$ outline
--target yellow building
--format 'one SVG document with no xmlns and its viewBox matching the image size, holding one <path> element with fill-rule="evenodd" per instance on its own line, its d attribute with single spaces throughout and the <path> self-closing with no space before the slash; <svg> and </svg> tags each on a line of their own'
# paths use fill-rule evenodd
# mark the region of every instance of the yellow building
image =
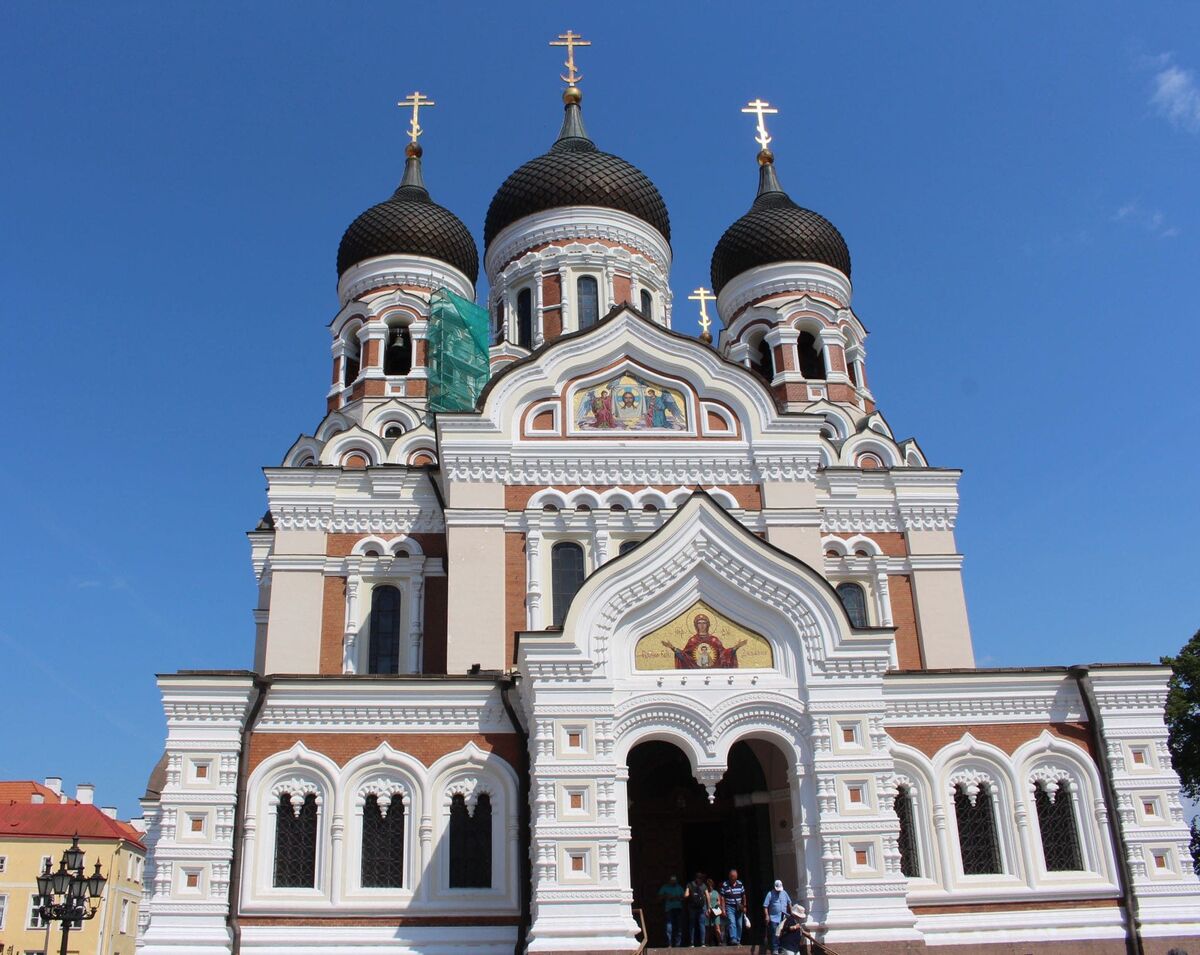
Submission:
<svg viewBox="0 0 1200 955">
<path fill-rule="evenodd" d="M 90 875 L 97 860 L 107 881 L 94 918 L 69 931 L 67 951 L 76 955 L 134 955 L 145 855 L 141 832 L 131 824 L 117 819 L 115 810 L 94 806 L 92 787 L 81 783 L 73 800 L 61 792 L 61 780 L 52 777 L 43 784 L 28 781 L 0 782 L 0 955 L 59 955 L 62 939 L 60 923 L 47 925 L 40 919 L 36 879 L 48 859 L 54 870 L 76 834 L 85 856 L 85 873 Z"/>
</svg>

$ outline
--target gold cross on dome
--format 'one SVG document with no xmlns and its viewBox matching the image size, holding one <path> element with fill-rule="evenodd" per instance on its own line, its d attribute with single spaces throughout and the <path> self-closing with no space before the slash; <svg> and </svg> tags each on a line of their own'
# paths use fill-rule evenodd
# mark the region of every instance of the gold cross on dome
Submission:
<svg viewBox="0 0 1200 955">
<path fill-rule="evenodd" d="M 437 104 L 419 91 L 415 91 L 397 103 L 398 108 L 411 107 L 412 115 L 408 132 L 412 143 L 416 144 L 423 130 L 419 123 L 419 110 L 423 107 L 431 107 Z"/>
<path fill-rule="evenodd" d="M 716 296 L 709 290 L 701 286 L 696 289 L 694 293 L 688 296 L 689 300 L 699 301 L 700 311 L 700 325 L 704 334 L 708 334 L 712 323 L 707 313 L 706 306 L 707 302 L 716 300 Z"/>
<path fill-rule="evenodd" d="M 767 149 L 771 139 L 767 132 L 764 119 L 765 115 L 777 114 L 779 109 L 771 107 L 769 103 L 757 98 L 746 105 L 740 112 L 756 114 L 757 118 L 757 133 L 756 140 L 762 149 Z"/>
<path fill-rule="evenodd" d="M 558 35 L 557 39 L 548 43 L 553 47 L 567 47 L 567 58 L 564 64 L 568 71 L 568 75 L 562 75 L 561 79 L 569 85 L 574 87 L 582 78 L 582 74 L 578 73 L 576 67 L 574 59 L 574 50 L 577 46 L 581 47 L 590 46 L 592 42 L 583 40 L 581 36 L 568 29 L 566 33 Z"/>
</svg>

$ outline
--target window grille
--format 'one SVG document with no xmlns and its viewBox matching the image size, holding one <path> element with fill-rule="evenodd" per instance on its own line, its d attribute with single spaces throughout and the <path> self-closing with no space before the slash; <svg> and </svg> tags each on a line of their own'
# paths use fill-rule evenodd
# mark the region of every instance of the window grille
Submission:
<svg viewBox="0 0 1200 955">
<path fill-rule="evenodd" d="M 315 887 L 317 824 L 317 812 L 316 795 L 306 794 L 298 815 L 292 805 L 290 793 L 284 792 L 279 797 L 276 825 L 274 887 Z"/>
<path fill-rule="evenodd" d="M 582 276 L 577 281 L 577 304 L 580 330 L 595 325 L 599 319 L 598 285 L 596 279 L 590 276 Z"/>
<path fill-rule="evenodd" d="M 559 542 L 554 545 L 551 553 L 553 600 L 553 625 L 559 627 L 563 625 L 571 601 L 582 585 L 585 574 L 584 555 L 582 546 L 573 542 Z"/>
<path fill-rule="evenodd" d="M 856 583 L 845 582 L 836 586 L 836 592 L 842 603 L 853 626 L 857 628 L 863 628 L 869 626 L 867 611 L 865 592 L 862 586 Z"/>
<path fill-rule="evenodd" d="M 641 290 L 640 295 L 640 309 L 645 318 L 649 320 L 653 320 L 653 301 L 651 293 L 647 290 Z"/>
<path fill-rule="evenodd" d="M 994 818 L 992 796 L 985 785 L 977 792 L 973 805 L 964 783 L 955 786 L 954 801 L 963 871 L 966 875 L 989 874 L 1001 874 L 1002 868 Z"/>
<path fill-rule="evenodd" d="M 400 592 L 395 586 L 375 586 L 371 596 L 369 652 L 369 672 L 373 674 L 391 674 L 399 672 L 401 616 L 401 603 Z"/>
<path fill-rule="evenodd" d="M 392 800 L 385 815 L 376 795 L 372 794 L 367 797 L 363 811 L 361 884 L 365 887 L 403 887 L 404 837 L 404 807 L 398 793 Z"/>
<path fill-rule="evenodd" d="M 908 786 L 899 786 L 893 807 L 900 821 L 900 829 L 898 844 L 902 874 L 910 878 L 921 876 L 915 830 L 915 818 L 912 793 Z"/>
<path fill-rule="evenodd" d="M 1040 783 L 1035 786 L 1035 802 L 1045 862 L 1047 871 L 1079 871 L 1083 870 L 1077 822 L 1071 797 L 1065 779 L 1060 782 L 1056 793 L 1050 792 Z"/>
<path fill-rule="evenodd" d="M 516 344 L 527 349 L 532 348 L 533 328 L 532 305 L 532 291 L 527 288 L 519 292 L 517 298 L 517 315 Z"/>
<path fill-rule="evenodd" d="M 479 794 L 473 813 L 469 813 L 464 796 L 460 794 L 454 796 L 451 805 L 449 831 L 449 888 L 490 888 L 492 884 L 491 876 L 492 864 L 492 814 L 489 794 Z"/>
</svg>

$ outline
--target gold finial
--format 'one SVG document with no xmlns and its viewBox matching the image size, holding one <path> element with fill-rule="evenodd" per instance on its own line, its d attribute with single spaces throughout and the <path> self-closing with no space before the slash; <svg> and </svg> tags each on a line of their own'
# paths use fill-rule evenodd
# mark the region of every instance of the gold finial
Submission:
<svg viewBox="0 0 1200 955">
<path fill-rule="evenodd" d="M 770 162 L 773 157 L 768 147 L 771 141 L 765 125 L 765 115 L 777 114 L 778 110 L 759 98 L 757 98 L 746 105 L 740 112 L 755 114 L 757 118 L 757 133 L 756 140 L 760 146 L 759 158 L 761 163 Z"/>
<path fill-rule="evenodd" d="M 413 110 L 408 132 L 410 139 L 410 147 L 418 147 L 418 140 L 423 131 L 419 123 L 419 112 L 422 107 L 431 107 L 437 104 L 419 91 L 414 91 L 396 105 L 402 108 L 409 107 Z"/>
<path fill-rule="evenodd" d="M 710 329 L 712 322 L 707 313 L 706 305 L 708 301 L 716 301 L 716 296 L 709 290 L 702 286 L 696 289 L 694 293 L 688 296 L 689 300 L 698 301 L 700 310 L 700 324 L 702 331 L 700 339 L 709 344 L 712 340 Z"/>
<path fill-rule="evenodd" d="M 581 36 L 568 29 L 566 33 L 558 35 L 557 39 L 548 43 L 551 47 L 567 47 L 567 58 L 564 64 L 568 71 L 567 75 L 562 75 L 561 79 L 568 84 L 568 92 L 574 91 L 577 95 L 579 90 L 573 90 L 582 78 L 582 74 L 577 72 L 574 56 L 575 47 L 591 46 L 591 42 L 583 40 Z"/>
</svg>

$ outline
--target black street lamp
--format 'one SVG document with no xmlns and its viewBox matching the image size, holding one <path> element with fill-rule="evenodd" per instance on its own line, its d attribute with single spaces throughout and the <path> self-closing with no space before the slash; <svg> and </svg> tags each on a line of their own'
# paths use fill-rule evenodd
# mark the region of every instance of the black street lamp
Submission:
<svg viewBox="0 0 1200 955">
<path fill-rule="evenodd" d="M 91 876 L 84 875 L 84 852 L 79 847 L 77 834 L 70 847 L 64 851 L 57 871 L 52 872 L 50 860 L 46 861 L 45 869 L 37 878 L 37 888 L 43 902 L 38 911 L 43 922 L 61 922 L 62 936 L 60 955 L 67 955 L 69 930 L 74 926 L 97 916 L 100 898 L 107 880 L 101 873 L 99 860 Z"/>
</svg>

